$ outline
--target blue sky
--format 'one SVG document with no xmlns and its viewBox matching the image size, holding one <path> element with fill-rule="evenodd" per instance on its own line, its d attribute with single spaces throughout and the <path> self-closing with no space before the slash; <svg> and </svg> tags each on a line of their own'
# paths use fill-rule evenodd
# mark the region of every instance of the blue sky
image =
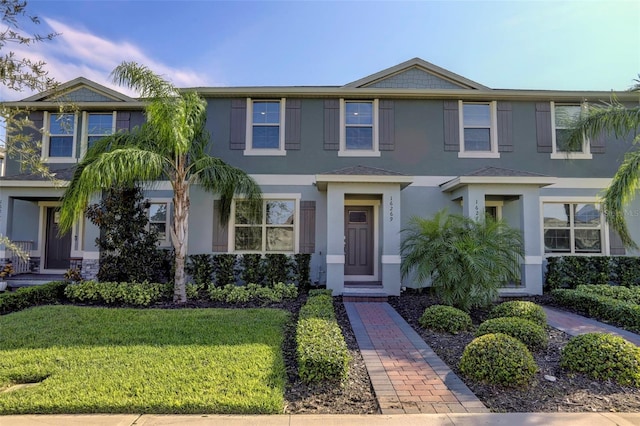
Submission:
<svg viewBox="0 0 640 426">
<path fill-rule="evenodd" d="M 124 59 L 143 63 L 172 80 L 178 86 L 343 85 L 417 56 L 491 88 L 591 90 L 626 90 L 640 74 L 640 1 L 451 1 L 388 2 L 376 1 L 294 1 L 70 1 L 28 0 L 29 11 L 41 18 L 38 32 L 56 31 L 60 34 L 55 40 L 28 47 L 28 55 L 47 61 L 51 75 L 61 82 L 82 76 L 112 87 L 108 79 L 110 71 Z M 0 88 L 2 99 L 20 99 L 29 94 L 13 95 Z"/>
</svg>

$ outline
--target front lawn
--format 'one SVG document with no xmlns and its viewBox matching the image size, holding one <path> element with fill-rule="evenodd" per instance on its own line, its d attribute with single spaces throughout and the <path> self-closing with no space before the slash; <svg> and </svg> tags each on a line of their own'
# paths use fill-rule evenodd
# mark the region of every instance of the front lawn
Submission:
<svg viewBox="0 0 640 426">
<path fill-rule="evenodd" d="M 42 413 L 281 413 L 284 408 L 285 369 L 282 354 L 283 331 L 289 316 L 285 311 L 273 309 L 183 309 L 177 310 L 92 308 L 68 306 L 47 306 L 34 308 L 0 317 L 0 414 Z M 32 386 L 16 387 L 22 383 L 39 383 Z"/>
</svg>

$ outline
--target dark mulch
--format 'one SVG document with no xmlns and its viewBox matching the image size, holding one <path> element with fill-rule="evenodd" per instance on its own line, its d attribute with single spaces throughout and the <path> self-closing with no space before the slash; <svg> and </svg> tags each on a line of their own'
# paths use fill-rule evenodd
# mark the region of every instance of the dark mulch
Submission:
<svg viewBox="0 0 640 426">
<path fill-rule="evenodd" d="M 500 386 L 484 385 L 471 382 L 462 377 L 458 368 L 458 363 L 465 347 L 473 338 L 473 333 L 467 332 L 451 335 L 422 329 L 417 322 L 426 307 L 437 303 L 436 299 L 425 293 L 405 293 L 399 297 L 391 297 L 389 302 L 396 310 L 421 336 L 425 341 L 452 370 L 461 377 L 477 397 L 493 412 L 640 412 L 640 389 L 618 385 L 612 382 L 601 382 L 595 381 L 581 374 L 572 374 L 559 368 L 559 359 L 561 350 L 571 337 L 558 330 L 549 328 L 549 346 L 546 350 L 532 353 L 540 369 L 530 386 L 520 389 L 505 388 Z M 470 313 L 476 326 L 487 317 L 487 310 L 475 310 Z M 545 379 L 545 375 L 554 376 L 556 381 L 552 382 Z M 536 299 L 540 302 L 545 299 Z"/>
</svg>

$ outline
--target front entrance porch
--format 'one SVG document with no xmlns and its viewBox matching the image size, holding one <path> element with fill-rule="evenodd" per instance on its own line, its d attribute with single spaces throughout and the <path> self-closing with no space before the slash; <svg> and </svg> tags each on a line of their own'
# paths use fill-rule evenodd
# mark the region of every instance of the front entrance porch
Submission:
<svg viewBox="0 0 640 426">
<path fill-rule="evenodd" d="M 412 182 L 411 177 L 393 172 L 360 166 L 316 176 L 316 181 L 319 190 L 327 192 L 327 288 L 332 290 L 334 295 L 349 295 L 353 294 L 375 296 L 399 295 L 401 286 L 400 265 L 400 191 Z"/>
</svg>

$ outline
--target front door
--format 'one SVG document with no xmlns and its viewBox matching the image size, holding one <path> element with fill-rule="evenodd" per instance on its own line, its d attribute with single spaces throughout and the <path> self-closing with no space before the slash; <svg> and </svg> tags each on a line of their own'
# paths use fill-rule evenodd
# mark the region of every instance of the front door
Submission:
<svg viewBox="0 0 640 426">
<path fill-rule="evenodd" d="M 71 236 L 71 231 L 62 236 L 58 236 L 59 213 L 57 207 L 46 207 L 46 231 L 45 254 L 45 269 L 52 269 L 65 270 L 70 268 Z"/>
<path fill-rule="evenodd" d="M 373 206 L 345 206 L 345 275 L 373 276 L 374 272 L 373 245 Z"/>
</svg>

